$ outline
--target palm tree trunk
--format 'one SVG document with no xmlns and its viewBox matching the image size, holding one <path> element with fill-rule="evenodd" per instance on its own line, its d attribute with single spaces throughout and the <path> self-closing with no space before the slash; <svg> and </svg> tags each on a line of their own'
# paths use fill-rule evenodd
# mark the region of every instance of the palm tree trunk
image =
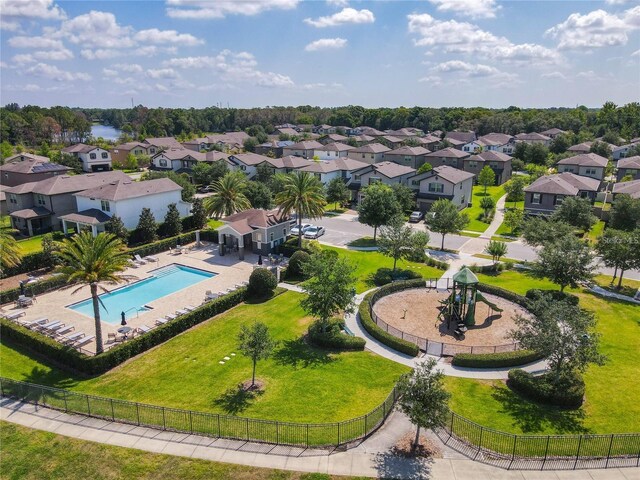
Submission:
<svg viewBox="0 0 640 480">
<path fill-rule="evenodd" d="M 96 354 L 99 354 L 103 352 L 103 344 L 100 315 L 99 304 L 97 283 L 93 282 L 90 285 L 91 294 L 92 298 L 94 314 L 95 329 L 96 345 Z"/>
<path fill-rule="evenodd" d="M 419 444 L 420 428 L 420 426 L 417 426 L 415 439 L 412 446 L 412 449 L 415 450 Z"/>
</svg>

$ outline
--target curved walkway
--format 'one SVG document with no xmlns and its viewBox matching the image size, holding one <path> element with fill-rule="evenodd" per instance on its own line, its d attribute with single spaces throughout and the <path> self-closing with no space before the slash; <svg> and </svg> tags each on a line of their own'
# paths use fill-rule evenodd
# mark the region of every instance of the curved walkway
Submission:
<svg viewBox="0 0 640 480">
<path fill-rule="evenodd" d="M 387 444 L 396 437 L 395 433 L 385 438 L 383 431 L 377 442 L 339 453 L 224 440 L 159 430 L 69 414 L 7 399 L 0 401 L 0 419 L 27 427 L 88 441 L 164 454 L 258 467 L 307 472 L 318 472 L 333 475 L 361 476 L 409 480 L 487 480 L 491 479 L 526 480 L 534 478 L 542 480 L 580 479 L 589 480 L 630 480 L 640 478 L 640 468 L 597 470 L 528 472 L 512 470 L 508 471 L 455 456 L 448 457 L 445 449 L 445 457 L 431 460 L 405 458 L 392 454 Z M 389 429 L 396 433 L 395 426 L 388 425 Z"/>
</svg>

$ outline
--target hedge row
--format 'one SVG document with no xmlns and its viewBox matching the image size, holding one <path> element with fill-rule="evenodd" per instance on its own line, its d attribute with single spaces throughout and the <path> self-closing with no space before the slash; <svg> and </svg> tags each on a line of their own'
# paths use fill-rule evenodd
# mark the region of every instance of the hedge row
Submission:
<svg viewBox="0 0 640 480">
<path fill-rule="evenodd" d="M 48 279 L 25 285 L 25 294 L 28 296 L 38 295 L 63 286 L 66 285 L 66 280 L 64 276 L 60 275 L 56 275 Z M 20 294 L 20 287 L 0 292 L 0 304 L 3 304 L 16 301 Z"/>
<path fill-rule="evenodd" d="M 452 360 L 452 365 L 470 368 L 499 368 L 512 367 L 526 364 L 542 359 L 542 355 L 534 351 L 528 350 L 516 350 L 516 351 L 496 353 L 482 354 L 459 353 L 454 356 Z"/>
<path fill-rule="evenodd" d="M 168 340 L 198 324 L 228 310 L 244 301 L 247 296 L 246 288 L 241 288 L 233 292 L 220 297 L 203 305 L 191 312 L 156 328 L 145 334 L 118 345 L 99 355 L 93 356 L 84 355 L 69 347 L 63 345 L 39 333 L 32 331 L 5 319 L 0 319 L 0 335 L 4 338 L 8 338 L 20 345 L 43 355 L 58 363 L 88 375 L 96 375 L 101 374 L 119 365 L 127 360 Z"/>
<path fill-rule="evenodd" d="M 551 290 L 531 289 L 526 292 L 526 296 L 528 299 L 536 301 L 545 297 L 549 300 L 553 302 L 559 302 L 568 301 L 572 305 L 577 306 L 579 302 L 579 297 L 573 294 L 559 291 L 560 290 Z"/>
<path fill-rule="evenodd" d="M 415 279 L 407 280 L 393 282 L 385 285 L 380 288 L 374 292 L 374 297 L 371 303 L 372 305 L 381 298 L 383 297 L 399 291 L 410 289 L 425 287 L 426 280 L 422 278 Z"/>
<path fill-rule="evenodd" d="M 416 356 L 419 354 L 419 350 L 418 346 L 405 340 L 396 337 L 390 334 L 378 326 L 373 320 L 370 313 L 370 305 L 372 298 L 376 292 L 371 292 L 365 296 L 359 307 L 359 315 L 360 321 L 364 329 L 372 336 L 386 345 L 398 351 L 412 356 Z"/>
<path fill-rule="evenodd" d="M 389 284 L 393 282 L 403 281 L 422 278 L 420 274 L 408 269 L 398 269 L 394 270 L 390 268 L 382 267 L 375 272 L 372 277 L 373 283 L 377 286 L 381 286 Z"/>
<path fill-rule="evenodd" d="M 503 262 L 498 262 L 498 263 L 486 265 L 480 265 L 474 264 L 469 267 L 473 272 L 480 273 L 491 274 L 513 269 L 513 263 L 507 262 L 501 263 Z"/>
<path fill-rule="evenodd" d="M 530 309 L 530 302 L 526 297 L 500 287 L 482 283 L 478 283 L 477 288 L 478 290 L 485 293 L 492 294 L 513 302 L 521 306 L 526 309 Z"/>
<path fill-rule="evenodd" d="M 45 268 L 50 268 L 54 266 L 50 258 L 41 251 L 22 256 L 20 263 L 14 267 L 4 268 L 2 271 L 1 278 L 5 278 Z"/>
<path fill-rule="evenodd" d="M 365 349 L 366 340 L 362 338 L 342 333 L 344 326 L 344 319 L 335 318 L 330 320 L 330 325 L 326 333 L 320 330 L 318 322 L 314 322 L 308 329 L 308 337 L 310 342 L 315 345 L 324 348 L 351 351 L 360 351 Z"/>
<path fill-rule="evenodd" d="M 583 379 L 577 375 L 571 378 L 564 378 L 555 384 L 550 374 L 535 376 L 528 372 L 519 369 L 509 370 L 507 385 L 513 390 L 525 397 L 537 402 L 556 406 L 565 407 L 577 408 L 582 405 L 585 393 L 585 385 Z"/>
<path fill-rule="evenodd" d="M 192 231 L 193 232 L 184 233 L 179 235 L 129 249 L 128 252 L 133 256 L 138 254 L 142 257 L 159 253 L 166 251 L 179 245 L 184 245 L 195 242 L 196 236 L 196 232 Z M 218 242 L 218 232 L 211 230 L 202 230 L 200 233 L 200 240 L 203 241 Z"/>
</svg>

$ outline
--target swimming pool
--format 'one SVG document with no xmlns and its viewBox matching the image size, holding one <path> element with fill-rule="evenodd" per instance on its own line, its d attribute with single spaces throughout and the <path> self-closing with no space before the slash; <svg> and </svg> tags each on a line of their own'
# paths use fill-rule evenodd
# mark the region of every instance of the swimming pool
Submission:
<svg viewBox="0 0 640 480">
<path fill-rule="evenodd" d="M 184 289 L 218 274 L 178 264 L 172 264 L 167 266 L 151 271 L 151 277 L 100 295 L 101 303 L 100 308 L 101 320 L 108 323 L 117 323 L 121 321 L 121 312 L 125 312 L 125 318 L 136 317 L 139 312 L 148 311 L 147 304 L 158 299 Z M 84 315 L 93 318 L 93 307 L 92 298 L 67 306 L 67 307 Z M 175 305 L 177 310 L 185 305 Z"/>
</svg>

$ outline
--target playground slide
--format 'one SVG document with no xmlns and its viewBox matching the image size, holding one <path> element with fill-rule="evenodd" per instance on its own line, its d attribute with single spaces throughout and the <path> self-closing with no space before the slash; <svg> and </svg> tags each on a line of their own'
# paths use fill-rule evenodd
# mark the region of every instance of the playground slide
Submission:
<svg viewBox="0 0 640 480">
<path fill-rule="evenodd" d="M 488 305 L 492 309 L 497 312 L 503 312 L 503 310 L 493 303 L 487 300 L 480 292 L 476 292 L 476 301 L 478 302 L 482 302 Z"/>
</svg>

